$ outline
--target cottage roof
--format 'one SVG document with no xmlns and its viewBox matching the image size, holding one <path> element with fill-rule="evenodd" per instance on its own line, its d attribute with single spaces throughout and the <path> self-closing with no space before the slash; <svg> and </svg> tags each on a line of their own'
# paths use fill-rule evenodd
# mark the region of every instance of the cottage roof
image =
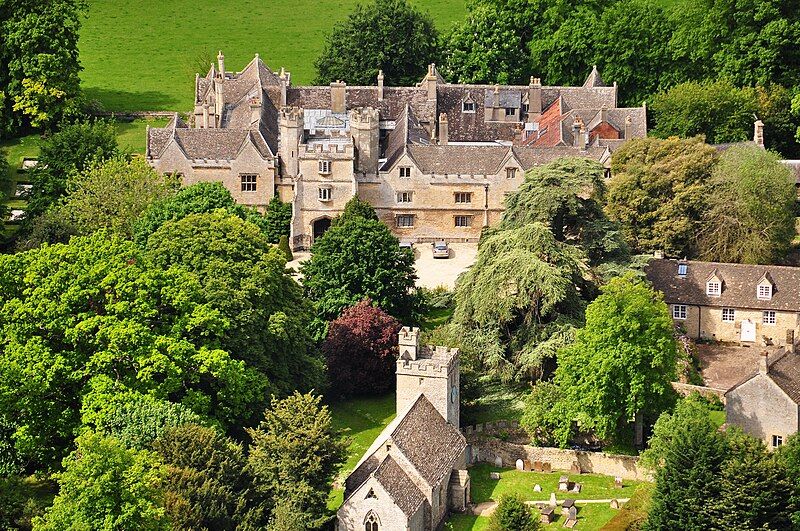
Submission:
<svg viewBox="0 0 800 531">
<path fill-rule="evenodd" d="M 662 292 L 667 303 L 705 306 L 800 312 L 800 268 L 784 266 L 739 264 L 693 261 L 680 261 L 672 259 L 653 259 L 646 268 L 647 278 L 653 283 L 654 287 Z M 773 281 L 773 293 L 770 300 L 757 299 L 757 284 L 767 272 Z M 717 276 L 725 279 L 720 296 L 706 296 L 706 281 L 716 269 Z M 686 276 L 678 276 L 678 263 L 687 265 Z"/>
<path fill-rule="evenodd" d="M 425 501 L 425 496 L 391 455 L 387 455 L 374 472 L 374 477 L 387 492 L 394 502 L 397 507 L 401 509 L 406 516 L 412 516 Z"/>
<path fill-rule="evenodd" d="M 768 360 L 769 366 L 765 376 L 772 381 L 796 404 L 800 405 L 800 354 L 790 353 L 785 351 L 774 360 Z M 752 373 L 727 391 L 726 395 L 760 374 L 757 370 Z"/>
</svg>

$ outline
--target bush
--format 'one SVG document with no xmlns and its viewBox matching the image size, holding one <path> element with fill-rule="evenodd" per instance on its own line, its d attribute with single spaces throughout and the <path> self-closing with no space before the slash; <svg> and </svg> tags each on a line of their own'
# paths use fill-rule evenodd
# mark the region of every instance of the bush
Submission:
<svg viewBox="0 0 800 531">
<path fill-rule="evenodd" d="M 428 310 L 441 309 L 448 309 L 453 308 L 455 304 L 454 297 L 454 293 L 443 286 L 438 286 L 432 289 L 423 287 L 418 288 L 416 292 L 422 307 Z"/>
<path fill-rule="evenodd" d="M 286 256 L 287 263 L 294 259 L 293 254 L 289 245 L 288 236 L 286 235 L 281 235 L 279 239 L 278 246 L 279 250 Z"/>
<path fill-rule="evenodd" d="M 502 496 L 490 520 L 489 527 L 489 531 L 536 531 L 540 528 L 538 519 L 531 508 L 527 506 L 520 496 L 516 494 Z"/>
</svg>

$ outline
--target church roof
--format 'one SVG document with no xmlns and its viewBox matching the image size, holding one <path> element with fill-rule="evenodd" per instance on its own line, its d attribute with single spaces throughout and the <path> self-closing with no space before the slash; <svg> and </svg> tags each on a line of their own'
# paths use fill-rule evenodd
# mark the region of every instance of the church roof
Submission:
<svg viewBox="0 0 800 531">
<path fill-rule="evenodd" d="M 394 502 L 403 512 L 407 516 L 412 516 L 425 501 L 425 496 L 409 477 L 398 463 L 393 459 L 391 455 L 387 455 L 375 471 L 374 476 L 379 483 L 387 492 Z"/>
</svg>

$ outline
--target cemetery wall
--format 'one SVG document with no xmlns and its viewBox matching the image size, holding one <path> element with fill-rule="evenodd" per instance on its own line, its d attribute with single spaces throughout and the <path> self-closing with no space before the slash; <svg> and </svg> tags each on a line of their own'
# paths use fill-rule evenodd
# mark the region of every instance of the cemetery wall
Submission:
<svg viewBox="0 0 800 531">
<path fill-rule="evenodd" d="M 537 447 L 509 442 L 493 438 L 482 438 L 469 441 L 471 462 L 484 462 L 507 467 L 514 467 L 517 459 L 527 460 L 531 462 L 539 461 L 549 463 L 553 470 L 570 471 L 576 463 L 583 473 L 594 473 L 612 476 L 618 476 L 624 479 L 652 481 L 652 475 L 639 464 L 639 458 L 634 456 L 613 455 L 600 452 L 589 452 L 547 447 Z"/>
</svg>

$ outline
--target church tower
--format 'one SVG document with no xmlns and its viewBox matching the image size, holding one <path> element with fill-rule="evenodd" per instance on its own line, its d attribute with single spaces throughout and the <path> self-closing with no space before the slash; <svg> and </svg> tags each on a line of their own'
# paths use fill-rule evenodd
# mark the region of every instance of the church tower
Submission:
<svg viewBox="0 0 800 531">
<path fill-rule="evenodd" d="M 415 402 L 420 394 L 424 394 L 449 424 L 459 430 L 460 400 L 459 375 L 460 371 L 458 350 L 440 346 L 419 346 L 419 328 L 403 327 L 399 333 L 399 357 L 397 363 L 397 413 L 399 414 Z"/>
</svg>

